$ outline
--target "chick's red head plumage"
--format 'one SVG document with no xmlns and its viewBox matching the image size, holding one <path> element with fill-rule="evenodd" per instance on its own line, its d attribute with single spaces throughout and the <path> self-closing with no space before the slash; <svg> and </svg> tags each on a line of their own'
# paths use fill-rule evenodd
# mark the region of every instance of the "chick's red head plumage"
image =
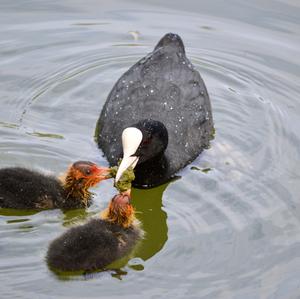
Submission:
<svg viewBox="0 0 300 299">
<path fill-rule="evenodd" d="M 92 187 L 99 183 L 99 182 L 108 178 L 109 172 L 109 168 L 101 167 L 97 165 L 94 163 L 87 161 L 76 161 L 71 167 L 69 171 L 71 176 L 77 181 L 82 183 L 87 187 Z"/>
<path fill-rule="evenodd" d="M 132 225 L 132 224 L 135 219 L 135 212 L 133 207 L 130 202 L 130 193 L 128 192 L 123 192 L 125 193 L 121 193 L 114 196 L 111 201 L 108 208 L 103 212 L 102 217 L 104 219 L 110 222 L 117 224 L 126 228 Z"/>
</svg>

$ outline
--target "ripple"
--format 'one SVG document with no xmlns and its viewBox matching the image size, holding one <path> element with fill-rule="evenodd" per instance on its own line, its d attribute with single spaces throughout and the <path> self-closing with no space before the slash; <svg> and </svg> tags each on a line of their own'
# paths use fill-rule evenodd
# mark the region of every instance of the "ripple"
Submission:
<svg viewBox="0 0 300 299">
<path fill-rule="evenodd" d="M 226 225 L 237 231 L 244 229 L 257 219 L 267 219 L 283 209 L 296 218 L 292 221 L 295 228 L 300 217 L 293 211 L 299 205 L 290 191 L 276 179 L 293 172 L 290 167 L 288 150 L 294 155 L 298 156 L 297 145 L 300 141 L 290 130 L 289 124 L 286 120 L 287 116 L 286 108 L 276 101 L 280 89 L 283 96 L 291 83 L 285 76 L 273 75 L 273 70 L 254 63 L 252 59 L 237 55 L 241 53 L 211 52 L 202 54 L 201 58 L 193 52 L 192 60 L 196 66 L 206 78 L 208 85 L 218 86 L 211 95 L 216 129 L 216 137 L 210 150 L 201 156 L 192 164 L 204 167 L 213 167 L 214 171 L 206 175 L 196 172 L 197 176 L 184 173 L 186 177 L 177 188 L 178 193 L 173 196 L 179 198 L 187 197 L 198 201 L 179 206 L 175 204 L 168 213 L 170 217 L 174 217 L 176 223 L 181 223 L 186 233 L 193 234 L 216 231 Z M 263 85 L 270 98 L 269 103 L 258 101 L 257 93 L 262 86 L 262 82 L 277 88 L 268 89 Z M 209 164 L 201 164 L 208 160 Z"/>
<path fill-rule="evenodd" d="M 76 298 L 152 298 L 157 297 L 178 298 L 271 298 L 275 296 L 296 298 L 298 291 L 300 230 L 299 173 L 299 73 L 297 30 L 297 6 L 291 7 L 287 1 L 274 2 L 271 8 L 254 1 L 249 4 L 230 1 L 224 6 L 217 6 L 213 3 L 198 4 L 192 1 L 189 5 L 177 3 L 160 3 L 150 0 L 145 3 L 106 3 L 101 10 L 95 9 L 96 5 L 69 3 L 37 5 L 38 15 L 31 15 L 30 3 L 21 9 L 12 4 L 6 3 L 1 13 L 0 88 L 1 92 L 0 131 L 1 136 L 0 153 L 1 166 L 20 165 L 56 172 L 64 171 L 71 161 L 84 158 L 107 165 L 93 139 L 95 125 L 103 104 L 114 83 L 130 66 L 152 49 L 154 44 L 163 33 L 170 31 L 177 32 L 183 37 L 188 55 L 206 83 L 212 102 L 216 134 L 210 148 L 179 174 L 182 178 L 158 190 L 134 190 L 133 202 L 144 225 L 147 236 L 133 259 L 120 269 L 91 276 L 60 279 L 48 270 L 44 259 L 49 242 L 70 226 L 81 222 L 99 213 L 114 193 L 109 183 L 103 183 L 96 191 L 98 196 L 89 210 L 64 213 L 58 210 L 29 214 L 15 214 L 0 210 L 0 280 L 3 287 L 2 295 L 7 297 Z M 127 32 L 141 32 L 137 40 Z M 191 167 L 203 170 L 195 171 Z"/>
</svg>

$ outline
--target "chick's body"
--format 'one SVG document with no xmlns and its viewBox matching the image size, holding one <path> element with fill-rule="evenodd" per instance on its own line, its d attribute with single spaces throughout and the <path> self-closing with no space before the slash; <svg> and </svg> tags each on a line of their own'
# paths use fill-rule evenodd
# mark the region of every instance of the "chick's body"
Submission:
<svg viewBox="0 0 300 299">
<path fill-rule="evenodd" d="M 92 219 L 86 224 L 72 228 L 51 243 L 48 251 L 47 260 L 51 267 L 64 271 L 75 271 L 82 270 L 89 271 L 101 269 L 130 252 L 138 240 L 143 236 L 138 226 L 131 226 L 127 228 L 111 223 L 101 219 Z"/>
<path fill-rule="evenodd" d="M 17 167 L 15 168 L 5 168 L 0 170 L 0 207 L 4 208 L 27 209 L 34 209 L 53 208 L 64 205 L 64 196 L 63 198 L 64 190 L 62 184 L 57 178 L 51 176 L 47 176 L 32 170 Z"/>
</svg>

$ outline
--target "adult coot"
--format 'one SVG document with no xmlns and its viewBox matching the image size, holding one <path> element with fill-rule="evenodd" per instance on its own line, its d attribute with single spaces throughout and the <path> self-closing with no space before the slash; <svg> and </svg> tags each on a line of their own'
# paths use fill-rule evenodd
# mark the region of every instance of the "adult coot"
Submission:
<svg viewBox="0 0 300 299">
<path fill-rule="evenodd" d="M 136 177 L 132 186 L 148 188 L 159 185 L 169 180 L 179 170 L 195 159 L 208 145 L 213 133 L 213 123 L 210 100 L 204 83 L 199 73 L 193 66 L 186 56 L 184 46 L 180 37 L 176 34 L 169 33 L 162 38 L 152 52 L 132 66 L 117 82 L 110 93 L 99 118 L 96 130 L 96 138 L 99 146 L 111 165 L 116 165 L 123 156 L 116 179 L 117 181 L 128 166 L 136 166 L 135 173 Z M 121 137 L 123 137 L 123 149 L 122 146 Z"/>
<path fill-rule="evenodd" d="M 94 186 L 103 180 L 110 177 L 110 172 L 109 168 L 102 168 L 91 162 L 87 161 L 77 161 L 69 168 L 66 174 L 61 180 L 57 178 L 40 173 L 36 171 L 18 167 L 6 168 L 0 169 L 0 208 L 31 209 L 44 209 L 61 208 L 65 209 L 78 208 L 84 208 L 90 205 L 92 194 L 88 189 Z"/>
<path fill-rule="evenodd" d="M 134 210 L 130 202 L 130 196 L 128 191 L 117 195 L 112 199 L 108 208 L 102 214 L 102 219 L 93 219 L 83 225 L 77 226 L 70 229 L 61 236 L 56 239 L 50 244 L 47 255 L 47 261 L 50 267 L 55 270 L 68 271 L 90 271 L 102 269 L 114 261 L 126 255 L 131 252 L 138 240 L 142 239 L 143 233 L 139 222 L 135 217 Z"/>
</svg>

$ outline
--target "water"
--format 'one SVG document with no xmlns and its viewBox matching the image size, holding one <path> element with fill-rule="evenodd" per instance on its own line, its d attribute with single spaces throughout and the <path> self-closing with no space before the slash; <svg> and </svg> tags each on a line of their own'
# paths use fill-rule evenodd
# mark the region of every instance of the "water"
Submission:
<svg viewBox="0 0 300 299">
<path fill-rule="evenodd" d="M 105 206 L 114 193 L 111 182 L 105 182 L 97 188 L 94 203 L 87 211 L 71 211 L 65 214 L 58 210 L 35 213 L 18 213 L 7 210 L 0 210 L 0 270 L 1 298 L 180 298 L 289 299 L 300 298 L 300 212 L 299 187 L 300 103 L 299 64 L 300 4 L 297 0 L 255 1 L 248 2 L 239 0 L 219 1 L 128 1 L 115 0 L 105 4 L 98 1 L 14 1 L 2 0 L 0 4 L 0 167 L 20 165 L 60 174 L 73 160 L 87 159 L 106 165 L 93 139 L 95 124 L 108 93 L 121 74 L 153 48 L 162 35 L 168 32 L 175 32 L 181 35 L 186 45 L 187 54 L 205 81 L 212 101 L 216 135 L 211 147 L 189 166 L 179 173 L 180 178 L 172 183 L 150 190 L 133 190 L 133 201 L 148 236 L 129 261 L 118 264 L 110 271 L 82 277 L 58 276 L 48 269 L 44 259 L 48 243 L 70 226 L 98 214 Z"/>
</svg>

